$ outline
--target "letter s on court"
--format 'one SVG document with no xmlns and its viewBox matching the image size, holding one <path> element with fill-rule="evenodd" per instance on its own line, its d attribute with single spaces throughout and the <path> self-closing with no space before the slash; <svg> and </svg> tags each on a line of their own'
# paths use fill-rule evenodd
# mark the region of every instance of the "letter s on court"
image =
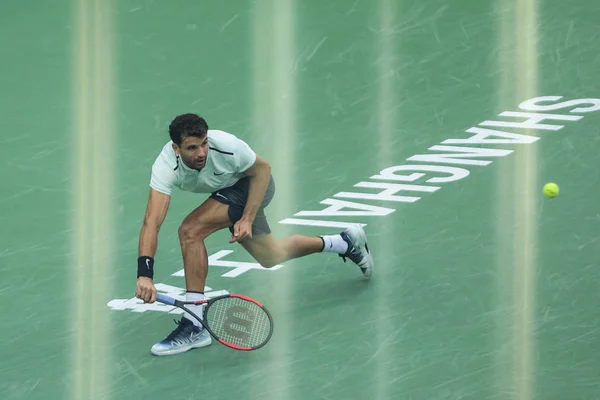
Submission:
<svg viewBox="0 0 600 400">
<path fill-rule="evenodd" d="M 586 113 L 600 110 L 600 99 L 594 98 L 590 98 L 571 100 L 555 104 L 545 105 L 539 105 L 538 102 L 551 102 L 560 100 L 563 96 L 544 96 L 540 97 L 532 98 L 522 102 L 518 107 L 523 110 L 534 111 L 552 111 L 577 105 L 590 104 L 590 107 L 579 108 L 569 111 L 573 113 Z"/>
</svg>

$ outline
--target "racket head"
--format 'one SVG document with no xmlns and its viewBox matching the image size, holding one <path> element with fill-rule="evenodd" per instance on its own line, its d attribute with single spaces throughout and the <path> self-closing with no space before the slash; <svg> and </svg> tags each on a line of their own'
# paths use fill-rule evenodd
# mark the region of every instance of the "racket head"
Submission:
<svg viewBox="0 0 600 400">
<path fill-rule="evenodd" d="M 210 299 L 203 312 L 203 321 L 215 339 L 224 345 L 237 350 L 248 351 L 256 350 L 267 344 L 273 334 L 273 320 L 269 311 L 259 302 L 251 297 L 235 294 L 227 294 Z"/>
</svg>

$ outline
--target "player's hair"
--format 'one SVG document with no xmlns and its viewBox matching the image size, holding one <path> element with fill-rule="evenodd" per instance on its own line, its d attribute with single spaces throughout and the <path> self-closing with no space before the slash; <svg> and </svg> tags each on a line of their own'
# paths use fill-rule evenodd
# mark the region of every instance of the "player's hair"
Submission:
<svg viewBox="0 0 600 400">
<path fill-rule="evenodd" d="M 208 127 L 207 122 L 201 117 L 195 114 L 189 113 L 179 115 L 173 119 L 169 127 L 169 134 L 172 140 L 176 145 L 180 146 L 185 137 L 194 137 L 203 138 L 207 135 Z"/>
</svg>

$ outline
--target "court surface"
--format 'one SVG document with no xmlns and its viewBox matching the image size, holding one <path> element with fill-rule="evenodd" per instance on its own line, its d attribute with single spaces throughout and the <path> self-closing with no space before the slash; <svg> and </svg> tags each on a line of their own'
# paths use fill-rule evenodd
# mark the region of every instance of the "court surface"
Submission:
<svg viewBox="0 0 600 400">
<path fill-rule="evenodd" d="M 1 168 L 0 295 L 2 310 L 0 357 L 0 399 L 224 399 L 574 400 L 599 398 L 598 256 L 600 249 L 600 139 L 598 29 L 600 3 L 590 0 L 574 2 L 513 0 L 233 1 L 84 0 L 39 2 L 8 0 L 0 4 L 0 41 L 4 56 L 0 68 Z M 151 164 L 166 141 L 169 120 L 184 112 L 200 113 L 212 127 L 237 134 L 272 164 L 278 192 L 268 211 L 275 235 L 338 233 L 346 223 L 363 223 L 377 264 L 373 279 L 365 282 L 355 265 L 332 254 L 318 254 L 263 271 L 224 231 L 207 239 L 210 263 L 207 294 L 240 293 L 260 299 L 272 312 L 276 326 L 272 341 L 258 352 L 236 352 L 219 344 L 173 357 L 153 357 L 149 348 L 172 330 L 180 315 L 165 306 L 140 304 L 134 299 L 138 235 L 145 210 Z M 177 296 L 183 293 L 184 282 L 177 229 L 183 218 L 206 197 L 177 192 L 160 234 L 155 281 L 160 291 Z M 541 187 L 548 181 L 561 186 L 558 198 L 544 198 Z"/>
</svg>

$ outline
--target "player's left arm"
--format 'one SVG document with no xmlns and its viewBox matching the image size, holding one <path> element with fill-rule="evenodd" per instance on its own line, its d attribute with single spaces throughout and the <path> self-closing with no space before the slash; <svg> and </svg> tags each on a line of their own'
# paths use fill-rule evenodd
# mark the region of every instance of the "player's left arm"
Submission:
<svg viewBox="0 0 600 400">
<path fill-rule="evenodd" d="M 251 223 L 253 222 L 263 199 L 270 181 L 271 171 L 271 165 L 264 159 L 257 155 L 256 160 L 251 167 L 244 171 L 244 174 L 249 177 L 249 181 L 248 196 L 242 219 Z"/>
</svg>

